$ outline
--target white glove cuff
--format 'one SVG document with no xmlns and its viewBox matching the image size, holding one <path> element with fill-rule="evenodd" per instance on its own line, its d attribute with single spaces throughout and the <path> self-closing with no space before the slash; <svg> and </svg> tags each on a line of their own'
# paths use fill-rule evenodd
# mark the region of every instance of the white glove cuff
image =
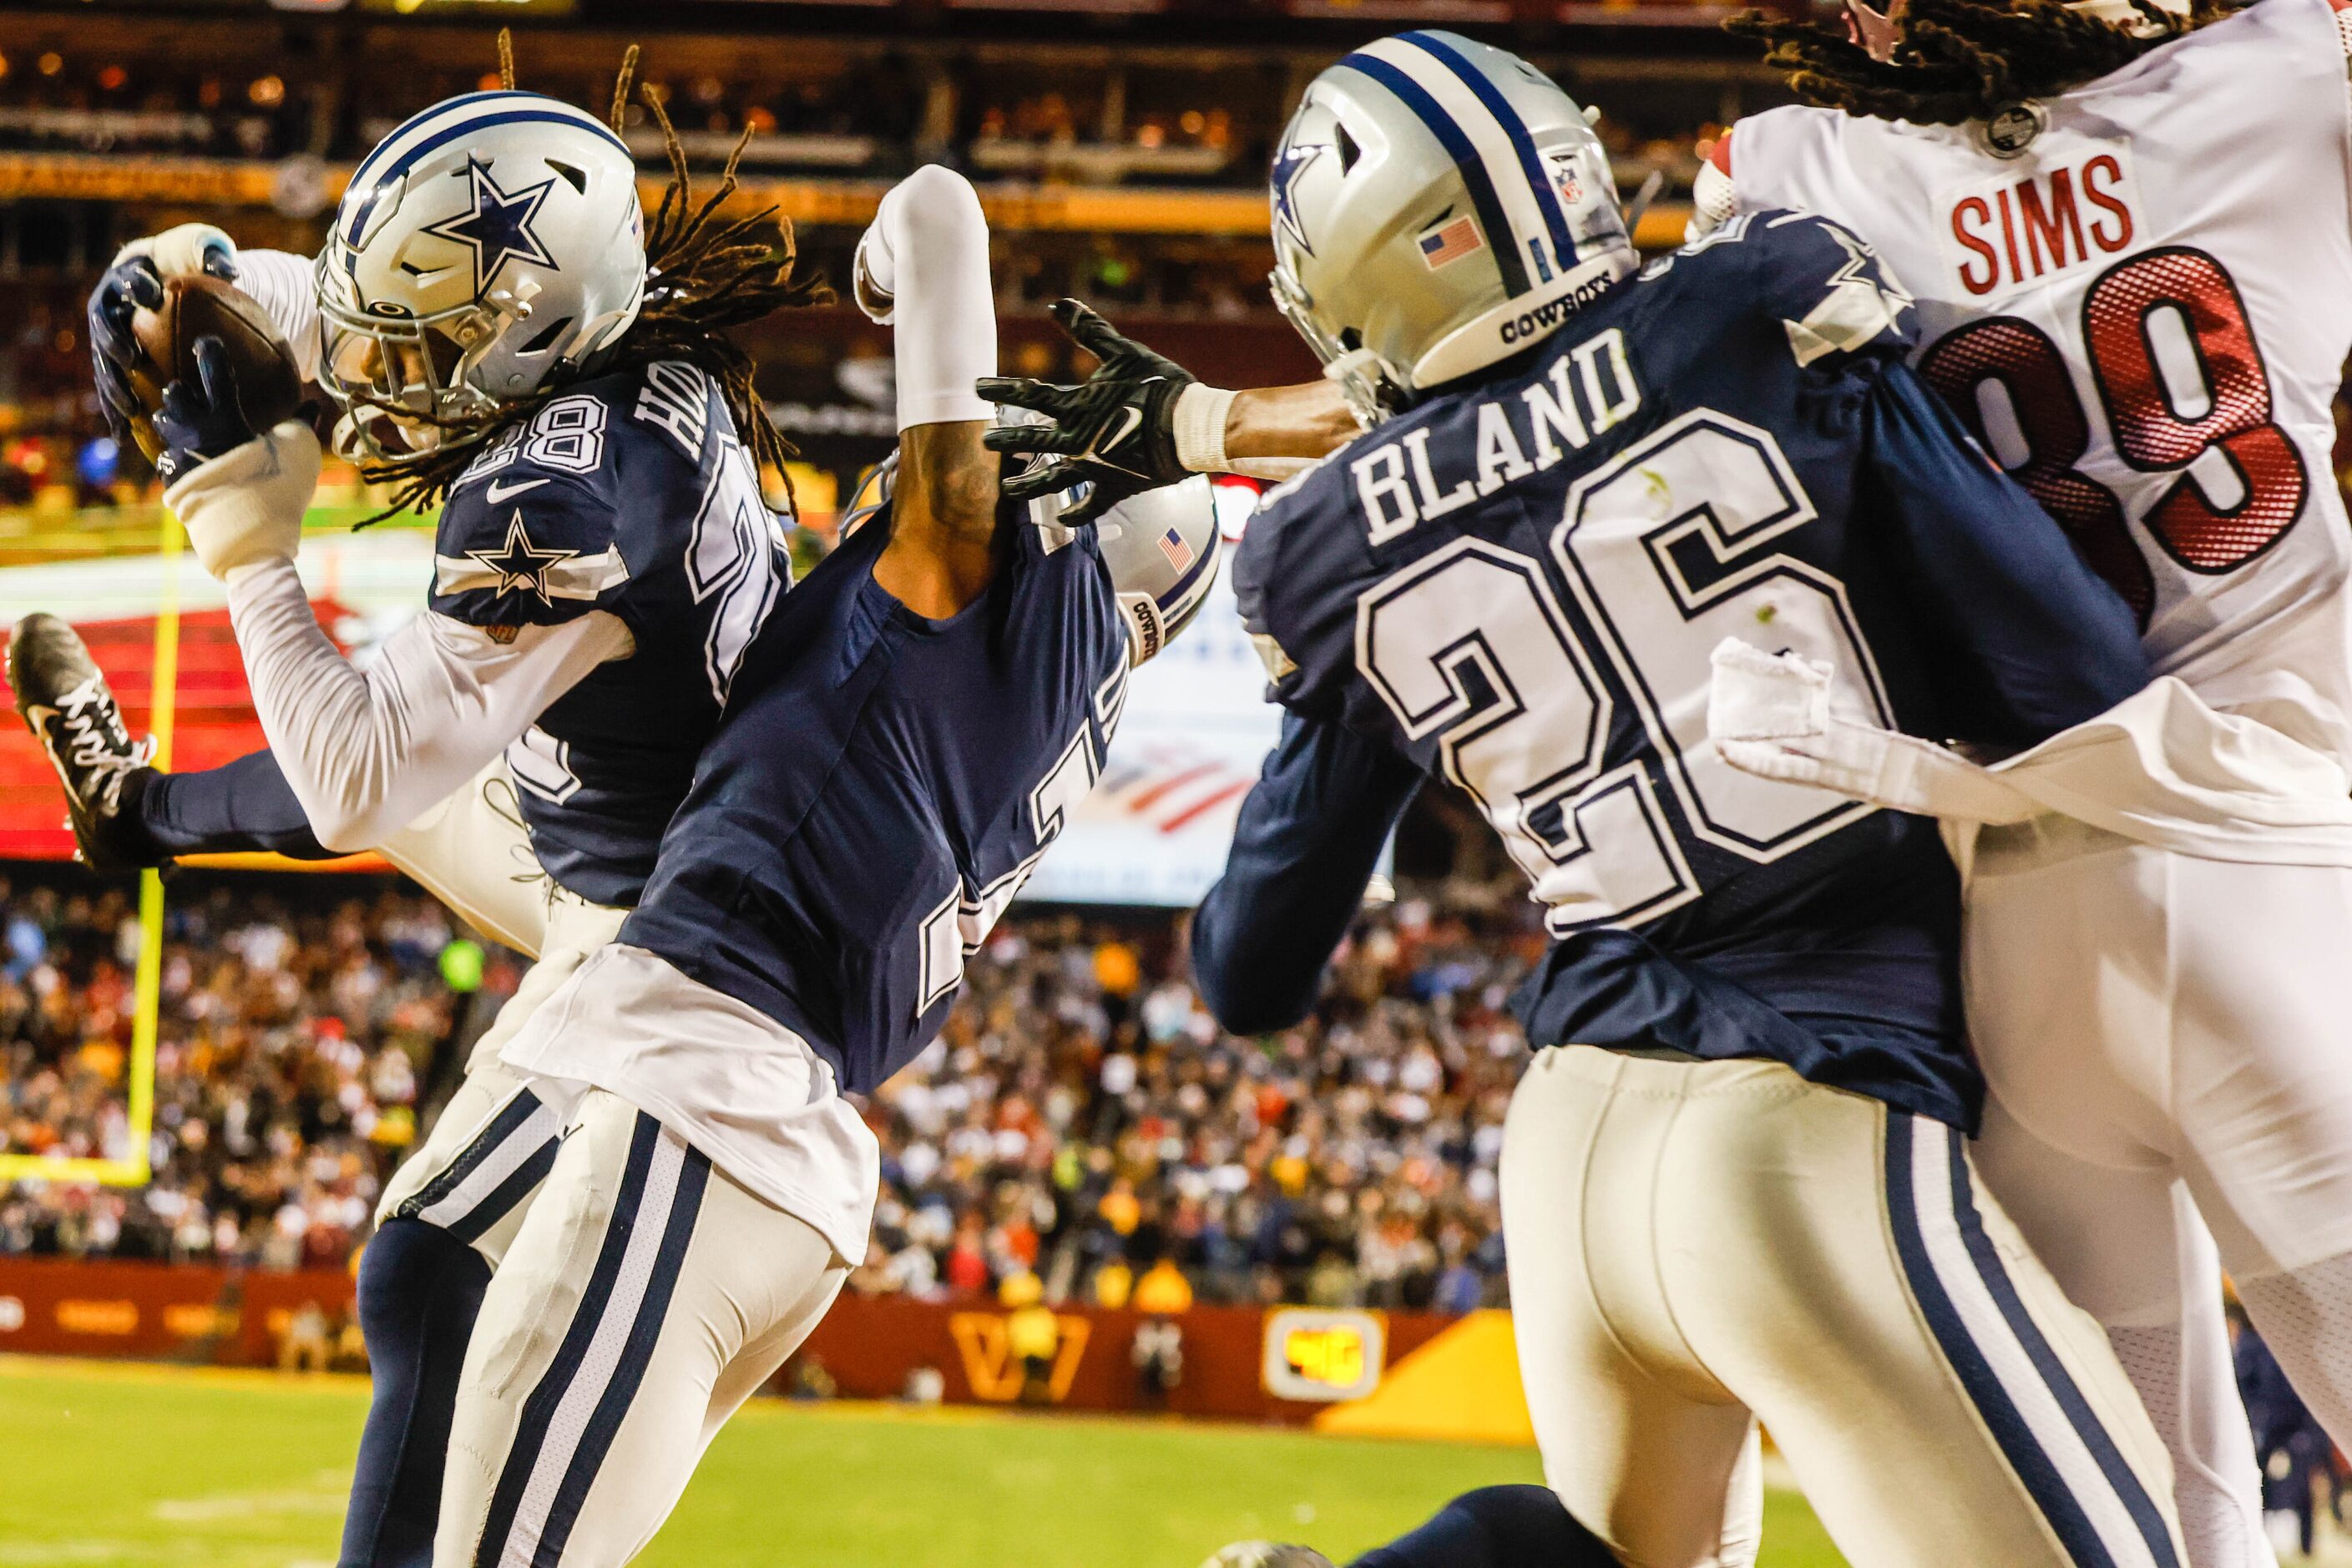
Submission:
<svg viewBox="0 0 2352 1568">
<path fill-rule="evenodd" d="M 163 278 L 194 275 L 203 271 L 206 248 L 216 245 L 225 247 L 233 266 L 238 254 L 231 237 L 213 225 L 192 222 L 177 226 L 153 236 L 135 239 L 123 246 L 113 258 L 116 265 L 134 257 L 146 257 Z"/>
<path fill-rule="evenodd" d="M 1187 469 L 1197 472 L 1238 474 L 1272 481 L 1286 480 L 1315 466 L 1318 459 L 1297 458 L 1234 458 L 1225 451 L 1224 437 L 1235 393 L 1194 383 L 1180 392 L 1172 415 L 1173 437 L 1178 459 Z"/>
<path fill-rule="evenodd" d="M 231 570 L 275 559 L 291 560 L 299 550 L 302 517 L 316 489 L 321 462 L 320 444 L 307 425 L 289 419 L 268 433 L 194 468 L 165 490 L 165 503 L 179 518 L 196 555 L 210 575 L 225 581 Z"/>
<path fill-rule="evenodd" d="M 1231 471 L 1224 444 L 1227 421 L 1236 393 L 1195 382 L 1181 390 L 1173 409 L 1173 437 L 1178 460 L 1188 469 L 1198 472 L 1217 473 Z"/>
</svg>

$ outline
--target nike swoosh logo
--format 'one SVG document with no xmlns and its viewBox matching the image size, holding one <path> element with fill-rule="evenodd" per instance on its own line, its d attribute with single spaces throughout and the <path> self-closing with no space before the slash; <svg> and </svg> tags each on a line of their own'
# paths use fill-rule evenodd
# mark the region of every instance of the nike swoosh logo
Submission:
<svg viewBox="0 0 2352 1568">
<path fill-rule="evenodd" d="M 1130 404 L 1121 409 L 1124 420 L 1120 427 L 1105 441 L 1097 442 L 1095 449 L 1097 453 L 1118 446 L 1133 434 L 1142 422 L 1142 413 Z"/>
<path fill-rule="evenodd" d="M 548 479 L 541 478 L 505 486 L 495 480 L 490 483 L 486 491 L 486 500 L 490 504 L 495 505 L 513 497 L 551 482 Z"/>
</svg>

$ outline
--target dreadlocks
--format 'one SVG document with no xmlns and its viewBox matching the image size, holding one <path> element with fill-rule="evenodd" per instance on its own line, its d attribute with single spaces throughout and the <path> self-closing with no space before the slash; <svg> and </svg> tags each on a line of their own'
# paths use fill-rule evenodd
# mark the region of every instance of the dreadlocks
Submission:
<svg viewBox="0 0 2352 1568">
<path fill-rule="evenodd" d="M 1875 60 L 1838 25 L 1789 20 L 1753 10 L 1726 23 L 1728 31 L 1769 45 L 1766 62 L 1787 74 L 1791 89 L 1806 102 L 1859 115 L 1931 124 L 1957 124 L 1987 119 L 2023 100 L 2055 95 L 2126 65 L 2147 50 L 2230 13 L 2226 0 L 2199 0 L 2187 18 L 2133 0 L 2150 26 L 2144 37 L 2114 23 L 2073 10 L 2063 0 L 1913 0 L 1895 20 L 1897 41 L 1892 63 Z"/>
<path fill-rule="evenodd" d="M 656 89 L 643 85 L 638 93 L 661 127 L 671 178 L 645 236 L 648 281 L 638 316 L 617 344 L 593 360 L 593 374 L 640 368 L 657 361 L 682 359 L 714 377 L 755 465 L 778 468 L 797 451 L 776 428 L 754 389 L 755 362 L 728 331 L 783 309 L 830 303 L 835 295 L 820 278 L 795 279 L 793 229 L 772 207 L 722 225 L 719 211 L 739 188 L 738 167 L 751 132 L 739 138 L 714 193 L 697 202 L 683 148 Z M 445 439 L 429 450 L 360 465 L 363 480 L 396 487 L 386 509 L 367 521 L 436 505 L 488 444 L 523 424 L 581 373 L 551 381 L 481 419 L 451 420 L 382 403 L 389 413 L 443 430 Z M 616 79 L 610 120 L 619 133 L 639 51 L 630 47 Z M 502 48 L 502 66 L 511 81 L 510 58 Z"/>
</svg>

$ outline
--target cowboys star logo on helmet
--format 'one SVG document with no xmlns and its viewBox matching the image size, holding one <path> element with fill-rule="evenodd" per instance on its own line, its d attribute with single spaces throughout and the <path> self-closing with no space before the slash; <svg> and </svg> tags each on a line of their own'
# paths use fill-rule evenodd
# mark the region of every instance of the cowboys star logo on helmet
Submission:
<svg viewBox="0 0 2352 1568">
<path fill-rule="evenodd" d="M 1293 191 L 1299 177 L 1319 155 L 1331 150 L 1329 143 L 1286 143 L 1276 154 L 1271 183 L 1275 222 L 1304 251 L 1312 256 L 1314 248 L 1300 220 Z"/>
<path fill-rule="evenodd" d="M 478 294 L 492 283 L 510 258 L 518 258 L 561 270 L 530 226 L 555 183 L 555 176 L 511 194 L 500 189 L 488 166 L 469 157 L 466 171 L 471 189 L 473 210 L 425 227 L 422 232 L 468 245 L 474 254 L 474 290 Z"/>
</svg>

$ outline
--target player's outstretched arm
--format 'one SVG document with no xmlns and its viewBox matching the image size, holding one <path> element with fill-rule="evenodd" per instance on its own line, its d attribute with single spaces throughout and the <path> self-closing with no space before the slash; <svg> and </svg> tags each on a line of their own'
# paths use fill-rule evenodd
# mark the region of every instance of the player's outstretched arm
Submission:
<svg viewBox="0 0 2352 1568">
<path fill-rule="evenodd" d="M 2033 798 L 1993 773 L 1935 742 L 1843 716 L 1832 710 L 1832 667 L 1792 652 L 1771 654 L 1737 637 L 1727 637 L 1713 650 L 1708 719 L 1709 738 L 1730 764 L 1755 776 L 1832 790 L 1885 808 L 1983 825 L 2021 823 L 2041 809 Z"/>
<path fill-rule="evenodd" d="M 1326 382 L 1235 392 L 1206 386 L 1183 367 L 1123 334 L 1081 301 L 1066 298 L 1050 308 L 1054 320 L 1100 363 L 1087 382 L 1071 387 L 1028 378 L 987 378 L 978 384 L 982 396 L 1045 415 L 1047 424 L 1003 427 L 989 437 L 994 450 L 1050 459 L 1006 484 L 1007 493 L 1020 499 L 1091 482 L 1096 493 L 1070 519 L 1084 521 L 1129 495 L 1180 481 L 1193 472 L 1230 472 L 1273 479 L 1286 479 L 1360 434 L 1360 427 L 1336 384 Z"/>
<path fill-rule="evenodd" d="M 1223 1026 L 1236 1034 L 1260 1034 L 1295 1025 L 1312 1008 L 1324 966 L 1349 927 L 1383 847 L 1423 776 L 1393 751 L 1330 720 L 1286 714 L 1281 737 L 1243 804 L 1226 868 L 1196 912 L 1192 930 L 1192 959 L 1201 994 Z"/>
<path fill-rule="evenodd" d="M 971 182 L 943 167 L 929 164 L 887 192 L 856 251 L 855 290 L 858 304 L 873 320 L 894 326 L 900 449 L 889 542 L 875 564 L 876 582 L 916 613 L 935 619 L 953 615 L 984 593 L 993 572 L 999 463 L 982 440 L 993 410 L 973 389 L 996 365 L 996 331 L 985 219 Z"/>
</svg>

